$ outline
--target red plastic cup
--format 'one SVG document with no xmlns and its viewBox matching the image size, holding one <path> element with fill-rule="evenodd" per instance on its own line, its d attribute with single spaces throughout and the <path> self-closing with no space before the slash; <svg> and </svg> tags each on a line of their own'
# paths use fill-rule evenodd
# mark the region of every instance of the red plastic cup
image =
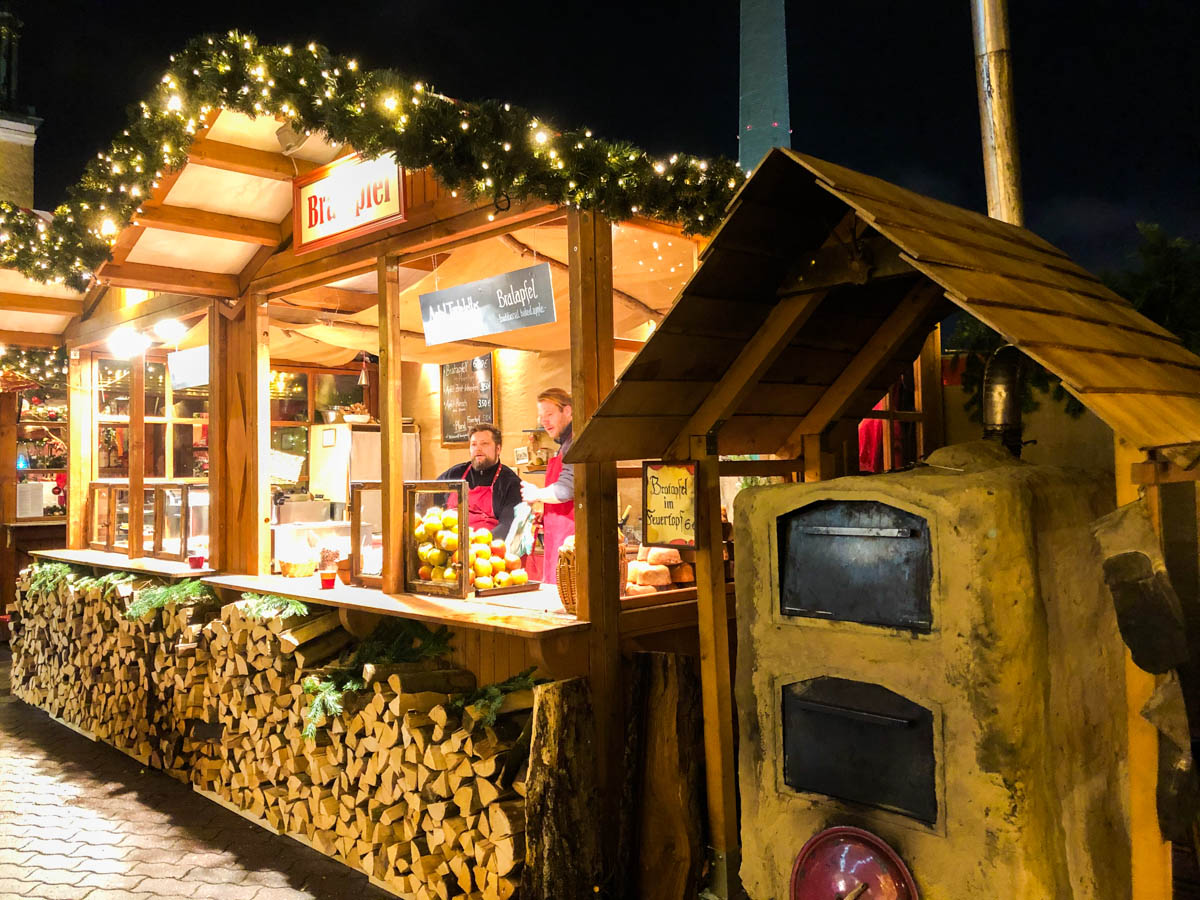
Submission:
<svg viewBox="0 0 1200 900">
<path fill-rule="evenodd" d="M 205 561 L 205 557 L 201 555 L 188 556 L 188 563 L 192 569 L 199 569 L 203 568 Z"/>
<path fill-rule="evenodd" d="M 322 589 L 331 589 L 335 586 L 337 575 L 336 571 L 323 572 L 323 570 L 320 574 L 320 585 Z"/>
</svg>

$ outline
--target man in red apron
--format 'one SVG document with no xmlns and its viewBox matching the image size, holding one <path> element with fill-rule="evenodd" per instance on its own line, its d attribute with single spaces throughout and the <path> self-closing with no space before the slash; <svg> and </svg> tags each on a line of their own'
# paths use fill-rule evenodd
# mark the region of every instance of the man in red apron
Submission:
<svg viewBox="0 0 1200 900">
<path fill-rule="evenodd" d="M 469 432 L 470 461 L 449 468 L 439 476 L 439 480 L 466 480 L 468 488 L 468 520 L 471 528 L 485 528 L 492 532 L 494 538 L 503 539 L 511 527 L 515 507 L 521 498 L 521 484 L 518 474 L 500 462 L 501 434 L 497 427 L 489 423 L 472 425 Z"/>
<path fill-rule="evenodd" d="M 567 537 L 573 535 L 575 530 L 574 505 L 574 470 L 572 465 L 564 465 L 563 457 L 573 442 L 571 396 L 561 388 L 550 388 L 537 395 L 538 422 L 561 447 L 548 462 L 545 478 L 545 487 L 540 488 L 529 482 L 521 482 L 522 499 L 527 503 L 541 502 L 543 506 L 543 541 L 545 552 L 542 579 L 544 583 L 556 584 L 558 551 Z"/>
</svg>

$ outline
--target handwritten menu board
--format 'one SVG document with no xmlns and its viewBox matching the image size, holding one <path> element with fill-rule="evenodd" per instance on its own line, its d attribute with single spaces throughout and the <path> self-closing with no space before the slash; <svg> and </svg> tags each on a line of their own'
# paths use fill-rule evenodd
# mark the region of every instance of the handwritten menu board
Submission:
<svg viewBox="0 0 1200 900">
<path fill-rule="evenodd" d="M 460 362 L 440 365 L 441 423 L 442 443 L 467 443 L 469 428 L 476 423 L 495 423 L 492 355 L 488 353 L 478 357 Z"/>
<path fill-rule="evenodd" d="M 692 548 L 697 546 L 695 463 L 674 464 L 655 462 L 643 462 L 643 544 L 650 546 L 681 547 Z"/>
</svg>

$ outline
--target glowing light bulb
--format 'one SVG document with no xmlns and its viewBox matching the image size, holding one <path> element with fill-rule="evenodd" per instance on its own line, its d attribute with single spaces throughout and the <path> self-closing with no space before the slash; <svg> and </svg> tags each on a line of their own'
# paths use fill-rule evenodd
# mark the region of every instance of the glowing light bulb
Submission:
<svg viewBox="0 0 1200 900">
<path fill-rule="evenodd" d="M 168 101 L 167 105 L 167 109 L 172 112 L 179 112 L 182 108 L 182 99 L 177 95 L 172 95 Z"/>
<path fill-rule="evenodd" d="M 535 140 L 539 145 L 547 143 L 548 138 L 547 134 L 543 131 L 538 131 L 535 135 Z"/>
<path fill-rule="evenodd" d="M 178 320 L 174 319 L 166 319 L 156 323 L 153 327 L 154 334 L 160 340 L 166 343 L 178 343 L 187 333 L 188 329 L 186 325 Z"/>
</svg>

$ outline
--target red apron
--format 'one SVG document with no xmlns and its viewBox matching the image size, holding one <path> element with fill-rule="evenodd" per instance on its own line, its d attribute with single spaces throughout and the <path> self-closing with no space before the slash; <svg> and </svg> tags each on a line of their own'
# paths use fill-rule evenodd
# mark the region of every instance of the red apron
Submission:
<svg viewBox="0 0 1200 900">
<path fill-rule="evenodd" d="M 567 537 L 575 534 L 574 497 L 562 503 L 543 502 L 543 543 L 544 547 L 543 582 L 547 584 L 556 584 L 558 552 Z M 562 452 L 548 460 L 545 482 L 545 486 L 549 487 L 558 481 L 563 469 Z"/>
<path fill-rule="evenodd" d="M 468 517 L 470 528 L 485 528 L 493 532 L 498 524 L 498 519 L 495 515 L 493 501 L 493 488 L 501 470 L 501 465 L 497 463 L 496 472 L 490 485 L 469 488 L 467 497 L 468 501 Z M 470 470 L 469 466 L 462 479 L 466 480 Z"/>
</svg>

